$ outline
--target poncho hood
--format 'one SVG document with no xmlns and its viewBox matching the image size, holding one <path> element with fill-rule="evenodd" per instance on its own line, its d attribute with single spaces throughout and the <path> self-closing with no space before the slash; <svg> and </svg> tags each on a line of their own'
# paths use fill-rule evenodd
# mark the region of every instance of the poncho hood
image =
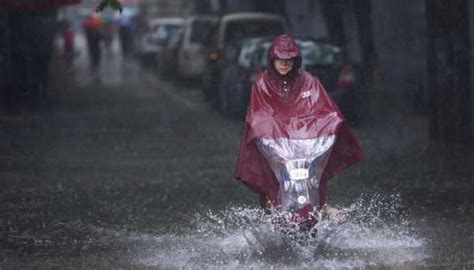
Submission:
<svg viewBox="0 0 474 270">
<path fill-rule="evenodd" d="M 292 81 L 300 69 L 302 64 L 302 60 L 300 50 L 298 46 L 294 40 L 288 35 L 280 35 L 273 40 L 270 48 L 267 55 L 267 69 L 272 77 L 276 80 L 288 80 Z M 274 67 L 273 62 L 276 58 L 281 59 L 294 59 L 295 61 L 293 68 L 288 74 L 283 76 L 278 73 Z"/>
</svg>

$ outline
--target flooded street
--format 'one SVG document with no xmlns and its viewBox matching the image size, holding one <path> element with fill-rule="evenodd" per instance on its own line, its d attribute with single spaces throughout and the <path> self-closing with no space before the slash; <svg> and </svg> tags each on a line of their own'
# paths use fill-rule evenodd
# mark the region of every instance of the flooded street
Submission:
<svg viewBox="0 0 474 270">
<path fill-rule="evenodd" d="M 403 118 L 389 114 L 392 120 L 383 124 L 376 119 L 370 124 L 363 124 L 356 129 L 364 148 L 366 160 L 331 181 L 328 202 L 342 208 L 346 221 L 325 220 L 317 224 L 318 237 L 300 242 L 289 239 L 274 229 L 270 218 L 259 209 L 257 196 L 232 177 L 242 129 L 242 120 L 223 117 L 206 102 L 200 88 L 192 84 L 176 83 L 158 76 L 151 70 L 141 68 L 133 61 L 124 62 L 115 51 L 105 55 L 101 84 L 88 80 L 87 61 L 80 57 L 71 71 L 65 71 L 58 67 L 58 87 L 49 94 L 48 104 L 34 112 L 0 117 L 0 269 L 129 269 L 362 269 L 474 269 L 474 211 L 468 191 L 472 186 L 456 189 L 438 190 L 429 173 L 436 174 L 451 169 L 468 168 L 455 172 L 464 177 L 473 177 L 469 164 L 449 164 L 434 158 L 428 159 L 429 153 L 437 154 L 438 149 L 426 150 L 425 132 L 410 133 L 413 127 L 427 124 L 418 117 Z M 444 169 L 430 171 L 422 165 L 431 162 L 443 164 Z M 453 172 L 452 180 L 459 176 Z"/>
</svg>

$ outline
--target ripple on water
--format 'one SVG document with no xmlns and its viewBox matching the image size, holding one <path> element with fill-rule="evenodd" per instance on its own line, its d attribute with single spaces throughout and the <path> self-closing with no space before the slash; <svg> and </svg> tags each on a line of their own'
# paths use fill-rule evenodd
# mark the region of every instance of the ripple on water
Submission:
<svg viewBox="0 0 474 270">
<path fill-rule="evenodd" d="M 275 230 L 271 222 L 271 216 L 263 214 L 261 210 L 247 207 L 230 207 L 224 211 L 216 213 L 209 211 L 195 216 L 192 226 L 183 234 L 165 234 L 154 237 L 153 246 L 140 256 L 136 264 L 148 266 L 158 266 L 168 268 L 236 268 L 264 268 L 275 267 L 279 269 L 308 268 L 337 269 L 348 269 L 374 266 L 395 267 L 406 265 L 423 265 L 427 255 L 424 240 L 417 236 L 416 229 L 411 226 L 410 218 L 401 209 L 401 201 L 398 196 L 384 196 L 377 194 L 369 196 L 363 196 L 352 205 L 342 210 L 347 218 L 344 222 L 333 220 L 324 220 L 317 223 L 318 237 L 298 243 Z"/>
</svg>

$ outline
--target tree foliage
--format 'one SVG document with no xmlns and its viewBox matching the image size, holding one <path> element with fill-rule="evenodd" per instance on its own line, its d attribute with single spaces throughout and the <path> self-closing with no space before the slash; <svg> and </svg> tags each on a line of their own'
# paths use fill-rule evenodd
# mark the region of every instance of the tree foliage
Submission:
<svg viewBox="0 0 474 270">
<path fill-rule="evenodd" d="M 96 11 L 99 12 L 103 11 L 105 8 L 109 7 L 117 11 L 122 12 L 123 9 L 121 3 L 120 4 L 119 0 L 102 0 L 98 5 L 96 8 Z"/>
</svg>

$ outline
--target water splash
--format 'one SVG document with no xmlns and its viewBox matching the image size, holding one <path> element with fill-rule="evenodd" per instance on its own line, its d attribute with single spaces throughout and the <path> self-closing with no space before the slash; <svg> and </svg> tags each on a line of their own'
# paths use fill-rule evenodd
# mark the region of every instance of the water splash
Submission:
<svg viewBox="0 0 474 270">
<path fill-rule="evenodd" d="M 210 269 L 217 268 L 235 269 L 248 268 L 269 268 L 273 267 L 285 269 L 301 268 L 346 269 L 375 266 L 398 267 L 405 265 L 422 265 L 427 257 L 424 240 L 418 237 L 415 229 L 411 224 L 409 216 L 403 210 L 402 202 L 398 195 L 387 196 L 377 194 L 362 196 L 351 206 L 341 209 L 347 220 L 322 220 L 316 225 L 317 238 L 310 237 L 298 242 L 277 231 L 271 221 L 273 217 L 265 214 L 259 209 L 233 206 L 221 212 L 216 213 L 209 211 L 195 216 L 192 223 L 184 234 L 167 234 L 154 237 L 154 245 L 138 261 L 139 265 L 179 268 L 189 267 Z"/>
</svg>

